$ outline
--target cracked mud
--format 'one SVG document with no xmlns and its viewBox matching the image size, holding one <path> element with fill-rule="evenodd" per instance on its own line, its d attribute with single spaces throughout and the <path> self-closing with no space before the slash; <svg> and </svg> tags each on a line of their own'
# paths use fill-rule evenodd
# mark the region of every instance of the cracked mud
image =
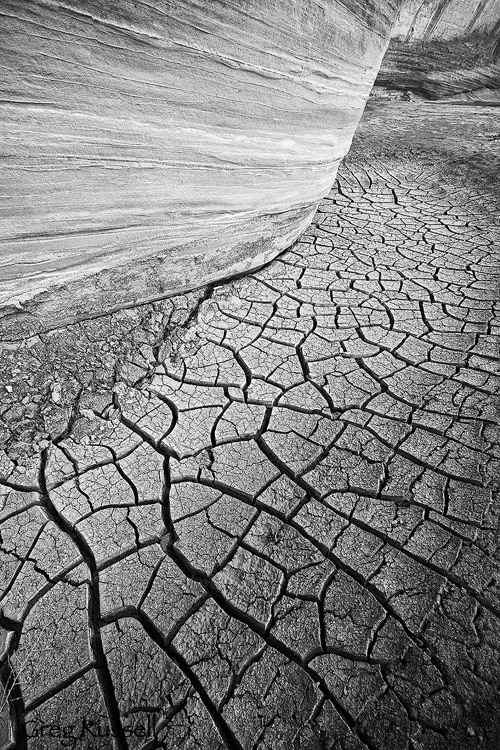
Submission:
<svg viewBox="0 0 500 750">
<path fill-rule="evenodd" d="M 321 203 L 311 228 L 292 249 L 261 271 L 210 290 L 152 304 L 3 345 L 1 368 L 4 380 L 1 536 L 2 604 L 2 680 L 8 703 L 1 718 L 4 748 L 125 748 L 355 750 L 497 748 L 500 734 L 499 408 L 498 331 L 498 198 L 490 187 L 500 142 L 493 109 L 399 104 L 371 110 L 330 194 Z"/>
</svg>

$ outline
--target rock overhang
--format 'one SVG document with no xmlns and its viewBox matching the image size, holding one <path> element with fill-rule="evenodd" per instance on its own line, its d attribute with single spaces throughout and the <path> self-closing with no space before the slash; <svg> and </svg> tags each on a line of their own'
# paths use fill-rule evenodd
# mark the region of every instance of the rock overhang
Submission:
<svg viewBox="0 0 500 750">
<path fill-rule="evenodd" d="M 252 3 L 244 8 L 226 1 L 214 5 L 186 0 L 173 6 L 71 1 L 24 0 L 3 4 L 3 100 L 1 111 L 5 140 L 4 184 L 0 308 L 5 336 L 25 334 L 138 302 L 170 295 L 258 266 L 291 245 L 307 226 L 318 203 L 332 185 L 339 162 L 347 151 L 379 67 L 400 1 L 340 2 Z"/>
</svg>

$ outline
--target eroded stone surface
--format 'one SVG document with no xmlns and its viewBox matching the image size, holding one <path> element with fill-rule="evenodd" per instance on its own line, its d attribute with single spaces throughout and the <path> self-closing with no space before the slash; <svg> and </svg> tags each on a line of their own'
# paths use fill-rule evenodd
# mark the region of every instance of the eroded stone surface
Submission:
<svg viewBox="0 0 500 750">
<path fill-rule="evenodd" d="M 24 335 L 139 302 L 156 299 L 261 265 L 292 244 L 311 222 L 319 200 L 331 189 L 339 162 L 347 152 L 386 47 L 390 29 L 401 0 L 355 0 L 247 2 L 190 0 L 137 2 L 130 0 L 3 0 L 0 11 L 2 40 L 0 117 L 3 136 L 0 320 Z"/>
<path fill-rule="evenodd" d="M 499 523 L 498 198 L 490 183 L 498 164 L 498 126 L 491 111 L 408 104 L 372 109 L 332 192 L 321 204 L 312 226 L 295 246 L 263 270 L 200 295 L 158 303 L 51 332 L 20 344 L 4 345 L 2 503 L 2 680 L 10 693 L 13 739 L 6 748 L 61 748 L 62 726 L 79 747 L 156 748 L 446 750 L 499 747 Z"/>
<path fill-rule="evenodd" d="M 394 26 L 391 41 L 376 84 L 390 90 L 411 91 L 430 99 L 445 99 L 450 102 L 471 100 L 478 101 L 500 102 L 500 14 L 497 0 L 411 0 L 404 0 Z"/>
</svg>

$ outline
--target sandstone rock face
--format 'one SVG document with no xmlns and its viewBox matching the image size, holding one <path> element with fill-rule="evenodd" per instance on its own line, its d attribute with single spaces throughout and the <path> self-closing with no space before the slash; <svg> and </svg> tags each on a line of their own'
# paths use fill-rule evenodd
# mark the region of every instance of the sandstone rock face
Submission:
<svg viewBox="0 0 500 750">
<path fill-rule="evenodd" d="M 500 78 L 499 52 L 500 48 L 500 4 L 497 0 L 415 0 L 405 0 L 393 28 L 392 40 L 376 83 L 389 89 L 411 90 L 431 99 L 467 100 L 499 102 Z"/>
<path fill-rule="evenodd" d="M 0 297 L 4 334 L 10 337 L 187 289 L 259 265 L 290 245 L 309 224 L 319 200 L 331 187 L 339 162 L 346 153 L 383 56 L 400 0 L 262 1 L 153 0 L 148 3 L 100 0 L 5 0 L 2 4 L 1 116 L 6 162 L 3 170 Z"/>
<path fill-rule="evenodd" d="M 407 0 L 402 6 L 393 29 L 393 38 L 409 42 L 426 41 L 443 41 L 481 34 L 489 35 L 500 27 L 500 13 L 498 0 L 423 0 Z"/>
</svg>

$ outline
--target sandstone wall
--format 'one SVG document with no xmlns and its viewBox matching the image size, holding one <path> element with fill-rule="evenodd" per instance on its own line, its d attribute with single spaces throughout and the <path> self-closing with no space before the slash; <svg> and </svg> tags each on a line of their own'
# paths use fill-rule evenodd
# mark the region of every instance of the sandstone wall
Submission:
<svg viewBox="0 0 500 750">
<path fill-rule="evenodd" d="M 500 0 L 405 0 L 394 25 L 392 39 L 376 84 L 391 89 L 410 90 L 432 99 L 465 100 L 500 102 Z"/>
<path fill-rule="evenodd" d="M 176 0 L 141 2 L 100 0 L 3 0 L 1 7 L 1 127 L 4 134 L 0 242 L 1 252 L 0 300 L 4 335 L 13 336 L 193 287 L 261 264 L 291 244 L 310 222 L 319 199 L 328 192 L 341 159 L 347 151 L 383 55 L 400 0 L 273 0 Z"/>
<path fill-rule="evenodd" d="M 407 0 L 401 8 L 393 29 L 393 38 L 409 42 L 424 41 L 439 41 L 464 38 L 476 35 L 488 35 L 497 30 L 500 24 L 500 6 L 498 0 Z"/>
</svg>

